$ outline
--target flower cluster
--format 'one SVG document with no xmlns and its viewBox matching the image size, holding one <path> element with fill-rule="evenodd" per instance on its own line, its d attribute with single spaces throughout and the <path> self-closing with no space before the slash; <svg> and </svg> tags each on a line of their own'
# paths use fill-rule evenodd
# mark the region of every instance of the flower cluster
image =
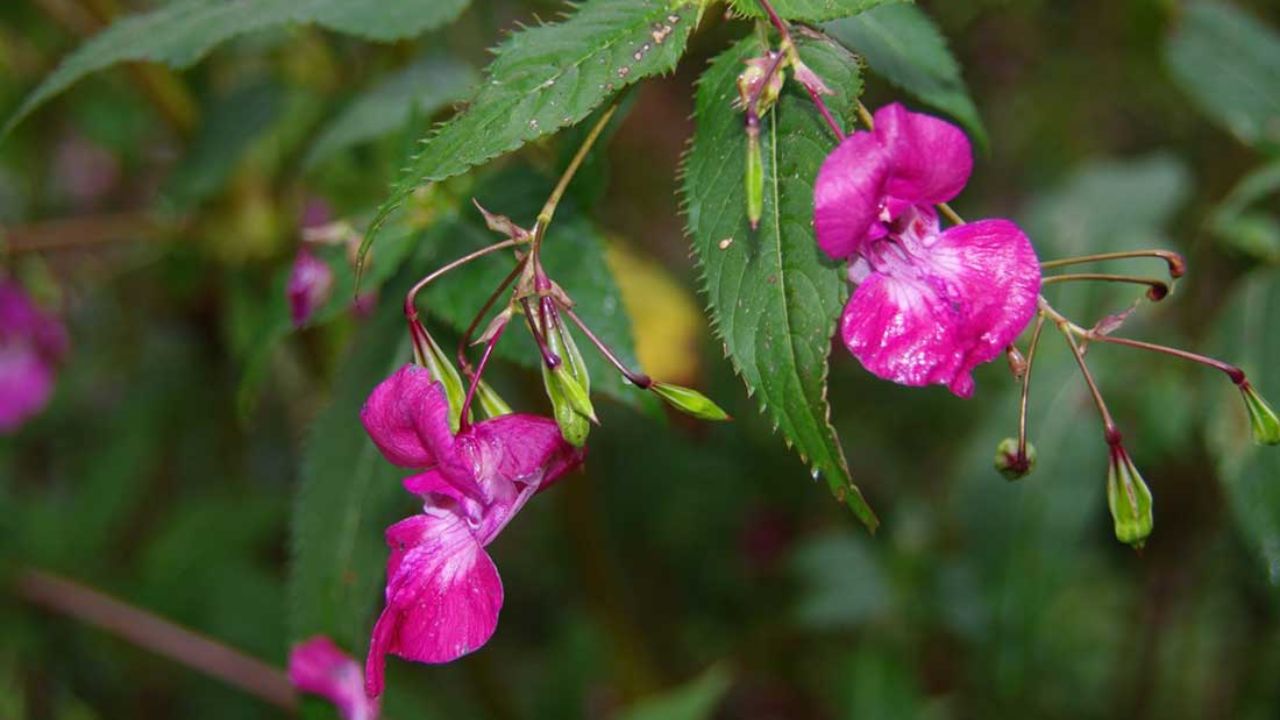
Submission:
<svg viewBox="0 0 1280 720">
<path fill-rule="evenodd" d="M 951 200 L 964 188 L 972 167 L 971 145 L 961 130 L 946 122 L 893 104 L 876 111 L 873 131 L 858 131 L 847 137 L 826 159 L 816 180 L 814 221 L 819 247 L 833 259 L 849 261 L 848 278 L 857 285 L 841 317 L 840 332 L 846 347 L 872 374 L 906 385 L 943 384 L 961 398 L 973 395 L 972 368 L 996 358 L 1024 330 L 1035 312 L 1042 277 L 1035 251 L 1025 234 L 1012 221 L 997 219 L 972 222 L 941 230 L 935 205 Z"/>
<path fill-rule="evenodd" d="M 390 463 L 421 471 L 405 479 L 403 487 L 423 500 L 423 511 L 388 528 L 385 538 L 392 551 L 387 566 L 386 605 L 374 628 L 366 669 L 366 689 L 371 698 L 382 693 L 386 654 L 426 663 L 447 663 L 482 646 L 494 632 L 503 599 L 503 587 L 492 559 L 484 550 L 531 497 L 582 463 L 584 453 L 565 442 L 555 421 L 534 415 L 510 414 L 467 425 L 455 433 L 450 426 L 450 404 L 442 386 L 426 368 L 408 364 L 378 386 L 369 397 L 360 415 L 367 432 Z"/>
<path fill-rule="evenodd" d="M 64 326 L 57 318 L 41 310 L 22 287 L 11 281 L 0 281 L 0 433 L 13 433 L 29 419 L 43 410 L 52 395 L 58 364 L 67 351 L 68 339 Z"/>
</svg>

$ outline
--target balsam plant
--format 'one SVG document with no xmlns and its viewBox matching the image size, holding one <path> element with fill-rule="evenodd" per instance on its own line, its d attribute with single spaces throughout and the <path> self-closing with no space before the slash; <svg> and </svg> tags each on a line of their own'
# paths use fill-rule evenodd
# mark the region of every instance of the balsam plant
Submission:
<svg viewBox="0 0 1280 720">
<path fill-rule="evenodd" d="M 1200 365 L 1223 373 L 1244 399 L 1235 426 L 1261 445 L 1280 445 L 1280 419 L 1243 370 L 1221 359 L 1120 334 L 1152 305 L 1170 300 L 1189 263 L 1167 248 L 1109 248 L 1076 256 L 1045 258 L 1035 236 L 1008 218 L 965 220 L 951 206 L 983 164 L 973 148 L 1001 147 L 1000 135 L 988 136 L 939 34 L 921 8 L 889 0 L 586 0 L 553 21 L 518 28 L 504 39 L 463 105 L 417 138 L 384 199 L 366 211 L 307 223 L 278 298 L 282 316 L 256 339 L 261 345 L 354 307 L 373 324 L 402 327 L 398 342 L 353 346 L 374 386 L 352 387 L 316 425 L 346 443 L 318 449 L 294 509 L 292 581 L 294 650 L 288 674 L 296 689 L 328 698 L 346 718 L 376 718 L 385 687 L 387 655 L 428 664 L 448 663 L 482 648 L 496 631 L 505 589 L 487 548 L 537 494 L 588 464 L 602 398 L 709 422 L 732 420 L 721 404 L 683 378 L 651 378 L 641 366 L 589 213 L 593 167 L 642 83 L 672 73 L 699 43 L 717 43 L 694 85 L 692 134 L 678 174 L 683 219 L 708 320 L 749 397 L 809 472 L 872 533 L 881 523 L 856 481 L 862 439 L 838 436 L 831 413 L 876 411 L 875 407 L 831 407 L 830 366 L 854 360 L 875 377 L 910 388 L 940 384 L 959 400 L 982 394 L 973 371 L 1004 358 L 1018 392 L 1016 435 L 983 439 L 996 447 L 993 476 L 1034 483 L 1038 454 L 1028 412 L 1045 334 L 1060 336 L 1098 415 L 1108 468 L 1079 467 L 1104 490 L 1115 539 L 1140 550 L 1153 534 L 1155 497 L 1129 453 L 1143 434 L 1124 435 L 1092 367 L 1113 361 L 1090 352 L 1102 345 Z M 178 1 L 119 20 L 70 55 L 10 116 L 8 131 L 86 74 L 119 62 L 151 60 L 187 68 L 220 44 L 252 31 L 306 24 L 385 42 L 448 26 L 467 8 L 468 0 L 415 0 L 279 3 Z M 1 287 L 0 424 L 9 432 L 42 408 L 67 343 L 58 320 L 37 310 L 14 280 Z M 1046 297 L 1050 287 L 1099 284 L 1141 289 L 1131 303 L 1084 320 Z M 1213 216 L 1213 231 L 1234 237 L 1251 227 L 1244 208 L 1280 185 L 1267 171 L 1247 181 Z M 524 162 L 557 133 L 573 140 L 552 181 L 490 169 Z M 386 550 L 376 550 L 376 523 L 396 483 L 385 463 L 414 473 L 401 481 L 422 510 L 385 528 Z M 1247 102 L 1221 120 L 1249 141 L 1266 142 L 1277 118 Z M 499 357 L 538 371 L 501 395 L 488 375 Z M 874 112 L 862 101 L 867 71 L 883 75 L 896 89 Z M 1218 51 L 1182 37 L 1170 43 L 1174 70 L 1186 72 L 1186 55 Z M 191 132 L 184 104 L 151 78 L 179 132 Z M 360 477 L 326 476 L 325 454 L 359 458 Z M 1187 22 L 1229 26 L 1236 21 L 1193 3 Z M 367 656 L 363 672 L 328 636 Z M 343 539 L 328 536 L 335 513 L 344 513 Z M 370 630 L 378 584 L 385 582 L 384 602 Z M 1163 272 L 1129 273 L 1132 262 L 1149 262 Z M 325 155 L 341 133 L 318 133 Z M 910 109 L 916 101 L 957 121 Z M 1216 89 L 1194 83 L 1193 93 L 1214 97 Z"/>
</svg>

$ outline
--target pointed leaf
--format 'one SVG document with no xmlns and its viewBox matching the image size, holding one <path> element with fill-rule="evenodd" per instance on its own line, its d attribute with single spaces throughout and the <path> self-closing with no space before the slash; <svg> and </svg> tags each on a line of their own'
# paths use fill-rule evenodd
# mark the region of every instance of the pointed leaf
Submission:
<svg viewBox="0 0 1280 720">
<path fill-rule="evenodd" d="M 685 168 L 684 196 L 694 249 L 701 265 L 712 318 L 736 370 L 787 439 L 870 529 L 876 527 L 876 518 L 853 483 L 836 432 L 830 424 L 826 395 L 827 361 L 835 325 L 848 290 L 840 268 L 823 257 L 816 244 L 811 224 L 813 180 L 836 140 L 801 90 L 792 82 L 777 106 L 762 119 L 765 190 L 763 219 L 757 232 L 749 230 L 742 174 L 746 167 L 742 117 L 732 106 L 737 90 L 735 81 L 745 59 L 764 50 L 753 37 L 718 57 L 701 79 L 696 102 L 697 128 Z M 802 41 L 800 55 L 837 92 L 829 99 L 838 117 L 850 118 L 861 86 L 856 59 L 832 41 Z"/>
<path fill-rule="evenodd" d="M 672 71 L 680 57 L 697 16 L 697 6 L 688 0 L 590 0 L 563 22 L 530 28 L 514 34 L 498 48 L 497 57 L 488 70 L 487 78 L 465 112 L 439 127 L 427 138 L 391 190 L 361 248 L 362 258 L 377 236 L 382 223 L 420 185 L 452 177 L 533 140 L 579 122 L 619 90 L 644 77 Z"/>
<path fill-rule="evenodd" d="M 119 19 L 68 56 L 25 100 L 0 131 L 1 137 L 33 110 L 87 75 L 122 62 L 155 61 L 180 69 L 193 65 L 220 44 L 241 35 L 295 23 L 316 23 L 333 30 L 382 41 L 409 37 L 450 22 L 460 14 L 470 0 L 218 0 L 175 0 L 153 11 L 134 14 Z"/>
<path fill-rule="evenodd" d="M 772 5 L 779 16 L 786 20 L 816 22 L 856 15 L 883 4 L 903 2 L 905 0 L 773 0 Z M 734 10 L 749 17 L 758 18 L 767 17 L 757 0 L 730 0 Z"/>
</svg>

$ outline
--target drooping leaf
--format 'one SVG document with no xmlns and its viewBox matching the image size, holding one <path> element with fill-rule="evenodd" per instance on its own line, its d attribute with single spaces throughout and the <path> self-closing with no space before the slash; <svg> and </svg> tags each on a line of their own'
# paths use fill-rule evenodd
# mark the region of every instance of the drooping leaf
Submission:
<svg viewBox="0 0 1280 720">
<path fill-rule="evenodd" d="M 332 30 L 381 41 L 410 37 L 454 20 L 470 0 L 209 0 L 175 0 L 157 9 L 121 18 L 68 56 L 23 102 L 0 132 L 1 137 L 32 111 L 85 76 L 122 62 L 139 61 L 159 62 L 180 69 L 193 65 L 217 46 L 240 35 L 296 23 L 316 23 Z"/>
<path fill-rule="evenodd" d="M 361 248 L 362 257 L 375 240 L 382 223 L 418 186 L 452 177 L 535 139 L 579 122 L 615 93 L 642 78 L 674 70 L 698 15 L 698 6 L 689 0 L 589 0 L 564 22 L 534 27 L 516 33 L 500 46 L 481 89 L 472 100 L 468 110 L 431 132 L 391 190 Z"/>
<path fill-rule="evenodd" d="M 959 66 L 948 48 L 946 40 L 931 19 L 917 6 L 910 4 L 892 4 L 875 8 L 856 16 L 838 20 L 824 25 L 824 30 L 852 50 L 862 55 L 872 70 L 925 103 L 950 115 L 963 124 L 980 147 L 987 146 L 988 138 L 977 109 L 971 99 L 961 75 Z"/>
<path fill-rule="evenodd" d="M 356 97 L 326 126 L 308 152 L 306 164 L 312 166 L 345 148 L 380 137 L 405 126 L 414 116 L 429 117 L 451 103 L 462 100 L 477 80 L 477 73 L 468 65 L 443 55 L 430 55 L 394 74 Z"/>
<path fill-rule="evenodd" d="M 853 483 L 837 434 L 830 423 L 826 387 L 830 341 L 848 290 L 839 267 L 825 258 L 817 248 L 811 224 L 813 180 L 835 140 L 806 96 L 790 84 L 779 104 L 763 119 L 762 136 L 766 188 L 763 219 L 757 232 L 749 230 L 743 181 L 746 145 L 741 116 L 733 107 L 737 78 L 745 59 L 764 50 L 755 38 L 745 40 L 717 58 L 700 81 L 696 102 L 697 129 L 686 163 L 683 190 L 689 230 L 700 266 L 712 318 L 727 353 L 751 394 L 756 394 L 763 409 L 818 476 L 824 476 L 833 493 L 873 529 L 878 521 Z M 850 119 L 861 85 L 856 58 L 831 41 L 804 41 L 800 48 L 803 59 L 837 92 L 829 100 L 839 118 Z"/>
<path fill-rule="evenodd" d="M 851 16 L 861 13 L 884 4 L 903 2 L 908 0 L 774 0 L 771 4 L 780 17 L 786 20 L 816 22 Z M 756 0 L 730 0 L 734 10 L 749 17 L 758 18 L 768 17 Z"/>
<path fill-rule="evenodd" d="M 1280 36 L 1248 14 L 1224 2 L 1193 2 L 1186 5 L 1175 31 L 1166 44 L 1165 59 L 1174 77 L 1194 100 L 1204 114 L 1247 144 L 1280 145 Z"/>
<path fill-rule="evenodd" d="M 301 477 L 292 518 L 292 561 L 289 580 L 290 612 L 290 637 L 295 641 L 317 634 L 327 634 L 344 647 L 365 648 L 367 626 L 379 596 L 377 585 L 382 577 L 386 555 L 380 523 L 403 498 L 399 480 L 405 472 L 385 461 L 360 424 L 359 411 L 373 387 L 411 357 L 404 320 L 399 311 L 400 296 L 412 279 L 407 273 L 392 285 L 401 292 L 389 292 L 380 303 L 375 321 L 363 328 L 353 343 L 336 380 L 330 405 L 316 420 L 308 433 Z"/>
</svg>

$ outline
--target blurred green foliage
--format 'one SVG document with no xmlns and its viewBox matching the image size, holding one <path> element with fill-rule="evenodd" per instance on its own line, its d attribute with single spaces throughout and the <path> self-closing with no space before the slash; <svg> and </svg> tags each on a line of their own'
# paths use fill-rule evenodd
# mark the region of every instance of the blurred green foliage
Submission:
<svg viewBox="0 0 1280 720">
<path fill-rule="evenodd" d="M 866 718 L 1272 718 L 1280 701 L 1280 453 L 1251 446 L 1237 391 L 1214 371 L 1101 345 L 1087 355 L 1156 499 L 1156 531 L 1141 557 L 1112 539 L 1104 494 L 1106 451 L 1086 392 L 1061 339 L 1047 334 L 1035 370 L 1029 423 L 1040 461 L 1033 475 L 1009 484 L 990 467 L 994 445 L 1016 429 L 1017 388 L 999 362 L 980 369 L 975 400 L 875 381 L 838 347 L 832 358 L 829 399 L 855 478 L 884 523 L 871 538 L 811 480 L 708 338 L 698 347 L 694 378 L 736 421 L 709 427 L 604 398 L 632 391 L 593 367 L 602 395 L 587 468 L 532 504 L 492 547 L 508 592 L 500 630 L 485 650 L 445 668 L 392 662 L 387 717 Z M 275 718 L 282 711 L 208 677 L 28 601 L 18 581 L 29 567 L 60 573 L 280 667 L 299 636 L 322 629 L 360 658 L 385 559 L 381 528 L 414 508 L 359 430 L 354 408 L 400 350 L 399 292 L 414 275 L 470 248 L 484 236 L 470 197 L 530 225 L 540 191 L 582 140 L 578 129 L 537 139 L 514 157 L 412 197 L 375 248 L 366 286 L 383 294 L 372 318 L 349 311 L 354 278 L 342 247 L 323 248 L 341 277 L 331 302 L 304 331 L 289 331 L 282 287 L 310 201 L 363 229 L 417 141 L 473 84 L 506 31 L 565 9 L 551 0 L 476 0 L 450 26 L 383 45 L 344 35 L 339 21 L 279 23 L 230 38 L 183 71 L 128 65 L 82 79 L 0 139 L 0 225 L 9 273 L 64 309 L 74 342 L 51 408 L 0 447 L 0 718 Z M 1278 7 L 1271 3 L 920 1 L 954 55 L 991 141 L 957 207 L 964 214 L 1018 218 L 1045 257 L 1158 245 L 1186 252 L 1192 270 L 1163 304 L 1144 304 L 1124 333 L 1215 354 L 1242 365 L 1265 396 L 1280 401 L 1280 284 L 1275 182 Z M 697 78 L 710 59 L 750 27 L 709 11 L 673 76 L 647 81 L 627 99 L 602 159 L 593 159 L 557 222 L 579 271 L 568 291 L 612 298 L 612 278 L 589 270 L 605 232 L 625 238 L 694 288 L 674 190 Z M 74 49 L 121 10 L 148 10 L 152 3 L 32 1 L 0 4 L 0 112 L 6 117 Z M 440 286 L 439 334 L 449 348 L 465 318 L 449 309 L 475 303 L 497 262 Z M 1053 286 L 1056 306 L 1082 319 L 1125 308 L 1137 295 L 1111 287 Z M 905 99 L 903 88 L 977 126 L 968 109 L 886 70 L 867 74 L 867 105 Z M 493 381 L 519 408 L 546 412 L 535 372 L 503 357 Z M 598 300 L 599 323 L 629 345 L 621 309 Z M 334 585 L 306 583 L 309 572 L 348 584 L 350 598 L 317 597 Z M 299 484 L 327 474 L 320 514 Z M 330 716 L 323 703 L 307 701 L 306 716 Z M 956 91 L 951 71 L 937 92 Z M 317 564 L 290 563 L 305 550 Z"/>
</svg>

